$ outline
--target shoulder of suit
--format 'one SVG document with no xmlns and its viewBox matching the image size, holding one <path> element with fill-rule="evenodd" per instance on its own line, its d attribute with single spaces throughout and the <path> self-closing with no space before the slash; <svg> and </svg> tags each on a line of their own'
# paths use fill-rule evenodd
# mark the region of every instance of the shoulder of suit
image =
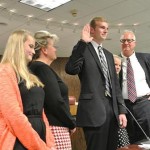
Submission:
<svg viewBox="0 0 150 150">
<path fill-rule="evenodd" d="M 150 53 L 146 53 L 136 52 L 135 53 L 136 56 L 142 56 L 140 57 L 145 56 L 143 57 L 147 56 L 150 57 Z"/>
<path fill-rule="evenodd" d="M 103 51 L 108 54 L 111 55 L 112 55 L 113 58 L 113 54 L 108 50 L 104 48 L 103 47 Z"/>
<path fill-rule="evenodd" d="M 102 47 L 103 51 L 109 52 L 106 48 Z"/>
<path fill-rule="evenodd" d="M 137 52 L 136 54 L 135 52 L 137 59 L 140 59 L 146 62 L 150 62 L 150 54 L 148 53 L 143 53 Z"/>
</svg>

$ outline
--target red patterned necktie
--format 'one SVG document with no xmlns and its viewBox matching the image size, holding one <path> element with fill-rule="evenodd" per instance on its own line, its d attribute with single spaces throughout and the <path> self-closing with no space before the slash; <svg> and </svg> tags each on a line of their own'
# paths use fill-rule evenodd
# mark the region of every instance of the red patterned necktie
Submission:
<svg viewBox="0 0 150 150">
<path fill-rule="evenodd" d="M 128 94 L 128 98 L 130 101 L 134 103 L 136 100 L 137 96 L 135 84 L 134 75 L 133 69 L 131 65 L 130 59 L 128 57 L 127 59 L 127 82 Z"/>
</svg>

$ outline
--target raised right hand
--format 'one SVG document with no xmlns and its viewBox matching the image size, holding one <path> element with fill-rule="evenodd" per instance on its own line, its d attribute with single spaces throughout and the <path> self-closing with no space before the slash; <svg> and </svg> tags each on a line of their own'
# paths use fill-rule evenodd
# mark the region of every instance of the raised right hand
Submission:
<svg viewBox="0 0 150 150">
<path fill-rule="evenodd" d="M 90 26 L 91 25 L 87 24 L 83 27 L 82 32 L 81 39 L 87 43 L 92 41 L 93 37 L 91 37 L 90 32 Z"/>
</svg>

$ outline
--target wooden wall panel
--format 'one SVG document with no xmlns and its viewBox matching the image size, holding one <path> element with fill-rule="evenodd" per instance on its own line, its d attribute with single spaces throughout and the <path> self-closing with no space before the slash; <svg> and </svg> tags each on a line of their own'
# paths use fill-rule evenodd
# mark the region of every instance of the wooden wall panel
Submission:
<svg viewBox="0 0 150 150">
<path fill-rule="evenodd" d="M 74 76 L 66 74 L 65 70 L 65 66 L 68 60 L 68 58 L 62 57 L 58 58 L 51 64 L 51 66 L 57 73 L 61 78 L 68 86 L 69 90 L 69 96 L 75 96 L 78 102 L 78 99 L 80 91 L 80 83 L 77 75 L 74 75 Z M 72 150 L 86 150 L 86 145 L 83 132 L 81 128 L 77 128 L 77 131 L 72 135 L 71 136 L 72 146 Z"/>
<path fill-rule="evenodd" d="M 65 71 L 65 64 L 67 63 L 68 59 L 69 58 L 63 57 L 59 57 L 61 58 L 57 58 L 51 65 L 51 66 L 58 74 L 61 78 L 67 85 L 69 89 L 69 96 L 75 96 L 77 100 L 78 101 L 80 90 L 80 83 L 77 75 L 68 75 Z"/>
</svg>

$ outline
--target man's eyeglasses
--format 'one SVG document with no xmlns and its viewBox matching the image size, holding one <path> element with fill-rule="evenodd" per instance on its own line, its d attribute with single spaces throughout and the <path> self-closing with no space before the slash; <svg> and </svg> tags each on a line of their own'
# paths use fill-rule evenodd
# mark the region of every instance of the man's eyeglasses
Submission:
<svg viewBox="0 0 150 150">
<path fill-rule="evenodd" d="M 132 39 L 121 39 L 120 41 L 121 43 L 125 43 L 127 41 L 129 43 L 133 42 L 134 41 L 136 40 Z"/>
</svg>

